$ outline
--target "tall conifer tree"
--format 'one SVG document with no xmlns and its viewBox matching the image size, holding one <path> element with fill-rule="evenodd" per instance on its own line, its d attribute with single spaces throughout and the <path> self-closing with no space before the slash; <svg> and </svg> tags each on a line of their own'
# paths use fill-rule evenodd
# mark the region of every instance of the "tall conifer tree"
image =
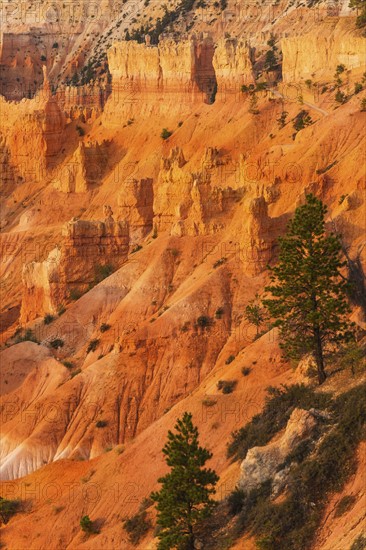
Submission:
<svg viewBox="0 0 366 550">
<path fill-rule="evenodd" d="M 198 436 L 198 429 L 192 424 L 192 415 L 187 412 L 177 422 L 175 427 L 176 433 L 168 432 L 168 440 L 163 449 L 167 464 L 172 469 L 168 474 L 158 480 L 162 485 L 159 492 L 152 493 L 151 497 L 157 504 L 158 518 L 157 523 L 162 528 L 158 536 L 160 540 L 158 550 L 176 549 L 181 550 L 194 550 L 197 526 L 212 513 L 215 502 L 210 498 L 215 492 L 215 486 L 219 478 L 213 470 L 204 468 L 205 463 L 213 456 L 210 452 L 199 445 Z"/>
<path fill-rule="evenodd" d="M 341 259 L 341 244 L 339 236 L 334 234 L 326 234 L 325 225 L 326 206 L 312 194 L 306 196 L 306 203 L 296 209 L 294 217 L 289 223 L 286 235 L 279 239 L 280 250 L 278 263 L 271 271 L 271 285 L 266 288 L 274 297 L 263 301 L 272 317 L 276 319 L 275 325 L 280 328 L 281 345 L 288 357 L 299 358 L 302 354 L 311 352 L 316 362 L 319 384 L 323 383 L 326 378 L 324 358 L 324 351 L 329 344 L 335 344 L 352 338 L 352 326 L 346 318 L 350 310 L 346 297 L 348 283 L 340 273 L 345 264 Z"/>
</svg>

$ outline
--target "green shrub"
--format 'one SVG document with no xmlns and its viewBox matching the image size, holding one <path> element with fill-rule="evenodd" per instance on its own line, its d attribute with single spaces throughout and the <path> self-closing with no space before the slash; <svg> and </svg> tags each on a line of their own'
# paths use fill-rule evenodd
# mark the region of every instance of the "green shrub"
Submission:
<svg viewBox="0 0 366 550">
<path fill-rule="evenodd" d="M 61 303 L 58 307 L 57 311 L 58 315 L 59 316 L 63 315 L 66 311 L 66 309 L 64 305 L 62 304 Z"/>
<path fill-rule="evenodd" d="M 97 348 L 100 342 L 100 340 L 98 339 L 92 339 L 89 343 L 89 344 L 87 348 L 87 353 L 94 352 Z"/>
<path fill-rule="evenodd" d="M 20 507 L 20 501 L 18 500 L 11 500 L 5 499 L 2 497 L 0 497 L 0 517 L 3 523 L 7 524 L 13 515 L 15 515 L 18 511 Z"/>
<path fill-rule="evenodd" d="M 96 427 L 99 428 L 103 428 L 107 426 L 108 424 L 108 422 L 104 420 L 100 420 L 96 422 Z"/>
<path fill-rule="evenodd" d="M 167 140 L 172 134 L 174 132 L 172 132 L 165 128 L 164 127 L 161 133 L 161 135 L 160 135 L 163 140 Z"/>
<path fill-rule="evenodd" d="M 242 509 L 244 505 L 245 497 L 245 493 L 243 490 L 236 488 L 229 496 L 228 498 L 229 514 L 234 516 L 238 514 Z"/>
<path fill-rule="evenodd" d="M 213 266 L 215 269 L 220 266 L 224 264 L 227 260 L 227 258 L 225 257 L 223 257 L 218 260 L 214 262 Z"/>
<path fill-rule="evenodd" d="M 111 325 L 110 325 L 106 323 L 102 323 L 102 325 L 100 327 L 100 331 L 103 333 L 107 331 L 111 328 Z"/>
<path fill-rule="evenodd" d="M 249 367 L 242 367 L 241 371 L 243 376 L 248 376 L 251 372 L 252 369 Z"/>
<path fill-rule="evenodd" d="M 82 531 L 88 534 L 93 534 L 98 533 L 98 531 L 95 527 L 93 523 L 88 515 L 81 517 L 80 524 L 80 526 Z"/>
<path fill-rule="evenodd" d="M 74 368 L 74 363 L 73 363 L 69 361 L 65 361 L 62 363 L 66 368 L 70 369 Z"/>
<path fill-rule="evenodd" d="M 235 356 L 233 355 L 231 355 L 226 359 L 225 364 L 227 364 L 227 365 L 231 363 L 235 360 Z"/>
<path fill-rule="evenodd" d="M 334 517 L 340 517 L 352 508 L 356 501 L 356 497 L 353 495 L 346 495 L 339 501 L 336 507 Z"/>
<path fill-rule="evenodd" d="M 197 326 L 204 329 L 209 327 L 212 325 L 212 321 L 210 317 L 204 315 L 197 317 Z"/>
<path fill-rule="evenodd" d="M 71 373 L 71 378 L 73 378 L 82 372 L 80 368 L 76 370 Z"/>
<path fill-rule="evenodd" d="M 206 398 L 202 401 L 202 405 L 206 407 L 213 407 L 218 402 L 214 399 L 210 398 Z"/>
<path fill-rule="evenodd" d="M 354 86 L 354 93 L 357 94 L 361 92 L 363 88 L 362 84 L 358 82 L 356 82 Z"/>
<path fill-rule="evenodd" d="M 79 125 L 77 125 L 76 128 L 76 130 L 79 136 L 81 137 L 85 135 L 85 130 Z"/>
<path fill-rule="evenodd" d="M 71 289 L 69 293 L 69 297 L 72 301 L 76 301 L 80 299 L 83 294 L 83 292 L 79 289 Z"/>
<path fill-rule="evenodd" d="M 305 110 L 301 110 L 295 118 L 293 124 L 293 126 L 296 131 L 297 132 L 312 124 L 313 122 L 311 117 L 308 112 L 308 111 Z"/>
<path fill-rule="evenodd" d="M 338 89 L 335 95 L 335 101 L 338 103 L 342 104 L 346 103 L 347 99 L 347 97 L 345 93 Z"/>
<path fill-rule="evenodd" d="M 233 392 L 237 384 L 236 380 L 227 381 L 223 380 L 218 380 L 217 385 L 218 390 L 222 391 L 223 394 L 229 394 Z"/>
<path fill-rule="evenodd" d="M 141 539 L 145 536 L 152 526 L 151 521 L 147 518 L 147 514 L 146 510 L 142 510 L 130 518 L 124 521 L 123 526 L 127 533 L 128 533 L 130 542 L 134 545 L 137 545 Z"/>
<path fill-rule="evenodd" d="M 94 279 L 94 283 L 97 284 L 99 283 L 111 275 L 114 271 L 114 267 L 110 264 L 105 264 L 107 265 L 96 265 L 94 269 L 94 274 L 95 272 Z"/>
<path fill-rule="evenodd" d="M 219 307 L 216 311 L 215 313 L 215 317 L 218 319 L 221 319 L 224 313 L 224 309 L 223 307 Z"/>
<path fill-rule="evenodd" d="M 53 316 L 49 314 L 47 314 L 44 318 L 44 324 L 46 325 L 50 324 L 54 320 L 54 316 Z"/>
<path fill-rule="evenodd" d="M 366 548 L 366 537 L 362 535 L 360 535 L 353 543 L 350 549 L 351 550 L 365 550 Z"/>
<path fill-rule="evenodd" d="M 35 343 L 39 343 L 39 341 L 36 337 L 34 333 L 31 329 L 26 329 L 24 333 L 17 336 L 16 341 L 16 343 L 24 342 L 26 341 L 30 341 Z"/>
<path fill-rule="evenodd" d="M 57 350 L 58 349 L 63 347 L 64 345 L 64 341 L 61 339 L 57 338 L 50 341 L 50 345 L 52 348 Z"/>
</svg>

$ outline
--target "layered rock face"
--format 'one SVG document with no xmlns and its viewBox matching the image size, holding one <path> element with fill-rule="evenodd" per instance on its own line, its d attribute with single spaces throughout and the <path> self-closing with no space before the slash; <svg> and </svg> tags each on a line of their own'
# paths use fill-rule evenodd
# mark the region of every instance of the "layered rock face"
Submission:
<svg viewBox="0 0 366 550">
<path fill-rule="evenodd" d="M 177 147 L 171 150 L 169 157 L 162 159 L 158 180 L 154 186 L 154 225 L 158 231 L 170 231 L 172 235 L 180 236 L 185 235 L 201 235 L 209 233 L 214 233 L 223 228 L 220 216 L 224 211 L 229 209 L 230 204 L 236 195 L 231 189 L 224 189 L 214 185 L 211 181 L 211 170 L 218 165 L 218 151 L 209 147 L 205 152 L 201 164 L 202 168 L 201 172 L 191 172 L 185 166 L 187 162 L 181 149 Z"/>
<path fill-rule="evenodd" d="M 153 178 L 146 178 L 138 180 L 132 178 L 125 181 L 118 197 L 119 214 L 119 218 L 128 222 L 130 229 L 131 237 L 131 241 L 141 239 L 151 230 L 153 223 Z"/>
<path fill-rule="evenodd" d="M 366 39 L 362 37 L 350 36 L 351 35 L 340 36 L 309 33 L 304 35 L 285 38 L 281 39 L 281 45 L 283 56 L 283 60 L 282 73 L 284 82 L 296 82 L 302 79 L 312 78 L 315 72 L 318 77 L 328 77 L 334 74 L 337 65 L 344 64 L 347 69 L 366 68 Z"/>
<path fill-rule="evenodd" d="M 268 216 L 268 205 L 264 197 L 260 196 L 249 200 L 245 203 L 244 225 L 242 233 L 241 245 L 242 249 L 242 259 L 245 272 L 251 275 L 256 275 L 265 270 L 273 255 L 275 239 L 275 231 L 276 223 Z"/>
<path fill-rule="evenodd" d="M 106 106 L 106 119 L 112 122 L 116 106 L 128 114 L 133 114 L 137 109 L 139 113 L 156 112 L 159 105 L 161 112 L 167 109 L 173 101 L 175 109 L 182 110 L 193 103 L 211 103 L 214 99 L 217 85 L 215 73 L 212 62 L 214 53 L 214 46 L 210 38 L 200 39 L 193 37 L 191 39 L 177 43 L 171 39 L 161 40 L 158 46 L 149 46 L 132 41 L 115 43 L 108 51 L 108 57 L 109 69 L 112 75 L 112 94 Z"/>
<path fill-rule="evenodd" d="M 59 87 L 56 94 L 57 101 L 61 109 L 69 121 L 75 120 L 79 119 L 84 122 L 93 122 L 103 111 L 104 106 L 111 92 L 110 86 L 96 85 L 91 84 L 82 86 L 69 86 Z"/>
<path fill-rule="evenodd" d="M 128 224 L 124 222 L 115 222 L 110 208 L 106 207 L 105 212 L 108 216 L 104 222 L 97 222 L 74 219 L 64 225 L 60 247 L 52 250 L 44 262 L 33 262 L 24 265 L 22 274 L 23 284 L 23 295 L 21 311 L 21 322 L 26 322 L 48 313 L 55 314 L 68 297 L 70 291 L 78 294 L 84 291 L 99 279 L 103 266 L 120 267 L 127 257 L 129 245 L 129 231 Z"/>
<path fill-rule="evenodd" d="M 38 95 L 31 100 L 24 100 L 19 104 L 8 102 L 0 96 L 0 107 L 4 122 L 2 126 L 3 143 L 9 154 L 9 163 L 14 166 L 22 179 L 26 181 L 30 179 L 34 181 L 40 181 L 46 175 L 47 171 L 56 166 L 56 158 L 62 148 L 66 121 L 56 99 L 51 93 L 46 71 L 44 68 L 44 83 L 43 88 Z"/>
<path fill-rule="evenodd" d="M 60 177 L 54 180 L 53 184 L 55 188 L 65 193 L 81 193 L 89 191 L 96 185 L 100 184 L 105 174 L 108 160 L 107 151 L 107 142 L 100 143 L 94 141 L 80 142 L 69 163 L 64 168 Z"/>
<path fill-rule="evenodd" d="M 221 38 L 216 45 L 213 63 L 217 80 L 218 92 L 217 99 L 226 99 L 229 94 L 239 94 L 242 85 L 254 82 L 253 68 L 250 53 L 250 47 L 247 42 L 241 39 L 231 39 Z"/>
</svg>

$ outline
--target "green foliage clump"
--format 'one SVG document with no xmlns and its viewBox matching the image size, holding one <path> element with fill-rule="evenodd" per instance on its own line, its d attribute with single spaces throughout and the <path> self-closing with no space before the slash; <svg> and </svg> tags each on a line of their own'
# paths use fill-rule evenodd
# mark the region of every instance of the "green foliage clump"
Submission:
<svg viewBox="0 0 366 550">
<path fill-rule="evenodd" d="M 71 289 L 69 293 L 69 297 L 72 301 L 76 301 L 80 299 L 83 294 L 83 292 L 79 289 Z"/>
<path fill-rule="evenodd" d="M 287 111 L 282 111 L 280 116 L 277 120 L 278 125 L 279 129 L 282 129 L 286 124 L 288 113 Z"/>
<path fill-rule="evenodd" d="M 174 132 L 169 131 L 167 128 L 163 128 L 162 132 L 161 133 L 161 137 L 163 140 L 167 140 L 172 134 Z"/>
<path fill-rule="evenodd" d="M 94 283 L 97 284 L 99 283 L 111 275 L 114 271 L 114 267 L 110 264 L 105 264 L 107 265 L 96 265 L 94 269 Z"/>
<path fill-rule="evenodd" d="M 297 132 L 312 124 L 313 122 L 311 117 L 308 112 L 308 111 L 305 110 L 301 110 L 295 118 L 293 124 L 293 126 L 296 131 Z"/>
<path fill-rule="evenodd" d="M 242 367 L 241 371 L 243 376 L 248 376 L 251 372 L 252 369 L 249 367 Z"/>
<path fill-rule="evenodd" d="M 258 303 L 258 299 L 256 296 L 256 300 L 252 301 L 246 306 L 245 311 L 245 317 L 248 322 L 252 325 L 256 327 L 256 335 L 259 336 L 259 330 L 267 318 L 266 313 L 263 307 Z"/>
<path fill-rule="evenodd" d="M 137 545 L 140 541 L 147 533 L 151 529 L 152 525 L 151 521 L 147 518 L 147 514 L 146 510 L 142 510 L 130 518 L 126 519 L 123 524 L 123 526 L 127 533 L 128 533 L 130 542 L 134 545 Z"/>
<path fill-rule="evenodd" d="M 237 380 L 220 380 L 217 382 L 217 386 L 218 390 L 222 391 L 223 394 L 229 394 L 233 392 L 237 384 Z"/>
<path fill-rule="evenodd" d="M 104 420 L 100 420 L 96 422 L 96 427 L 99 428 L 103 428 L 107 426 L 108 424 L 108 422 Z"/>
<path fill-rule="evenodd" d="M 266 52 L 264 66 L 265 70 L 271 71 L 275 69 L 278 63 L 277 55 L 276 53 L 278 49 L 275 44 L 276 40 L 276 38 L 272 33 L 271 36 L 267 43 L 268 46 L 270 46 L 270 49 Z"/>
<path fill-rule="evenodd" d="M 55 317 L 49 314 L 47 314 L 46 316 L 45 314 L 44 320 L 44 324 L 47 325 L 53 322 L 54 318 Z"/>
<path fill-rule="evenodd" d="M 95 534 L 99 532 L 96 528 L 94 524 L 88 515 L 86 515 L 81 518 L 80 522 L 80 526 L 82 531 L 88 534 Z"/>
<path fill-rule="evenodd" d="M 89 344 L 87 348 L 87 353 L 94 352 L 97 348 L 100 342 L 100 340 L 98 339 L 92 339 L 89 343 Z"/>
<path fill-rule="evenodd" d="M 57 349 L 56 350 L 63 347 L 64 345 L 64 341 L 62 339 L 58 338 L 57 338 L 50 341 L 50 345 L 53 349 Z"/>
<path fill-rule="evenodd" d="M 354 86 L 354 93 L 356 94 L 360 93 L 363 89 L 363 87 L 361 83 L 360 82 L 356 82 Z"/>
<path fill-rule="evenodd" d="M 366 536 L 360 535 L 353 543 L 350 549 L 351 550 L 365 550 L 366 548 Z"/>
<path fill-rule="evenodd" d="M 175 433 L 168 431 L 168 441 L 163 449 L 167 464 L 170 468 L 170 472 L 158 480 L 162 485 L 160 491 L 152 493 L 151 497 L 156 504 L 158 515 L 157 522 L 160 529 L 158 536 L 160 540 L 158 550 L 166 550 L 170 548 L 184 548 L 188 550 L 195 550 L 196 532 L 202 521 L 211 515 L 215 506 L 215 502 L 211 497 L 215 492 L 215 486 L 219 478 L 213 470 L 204 467 L 206 462 L 213 456 L 208 450 L 200 446 L 198 430 L 192 423 L 192 415 L 187 412 L 176 422 Z"/>
<path fill-rule="evenodd" d="M 13 500 L 5 499 L 2 497 L 0 497 L 0 517 L 3 523 L 7 524 L 11 518 L 13 516 L 17 513 L 20 507 L 20 501 L 18 500 Z"/>
<path fill-rule="evenodd" d="M 226 257 L 223 257 L 214 262 L 213 266 L 215 269 L 226 263 L 227 259 Z"/>
<path fill-rule="evenodd" d="M 212 322 L 211 318 L 205 315 L 203 315 L 198 317 L 196 322 L 197 326 L 203 329 L 209 328 L 212 324 Z"/>
<path fill-rule="evenodd" d="M 338 503 L 336 507 L 334 517 L 339 517 L 343 515 L 352 508 L 356 501 L 356 497 L 353 495 L 345 495 Z"/>
<path fill-rule="evenodd" d="M 215 317 L 218 319 L 221 319 L 225 311 L 223 307 L 219 307 L 216 311 L 215 313 Z"/>
<path fill-rule="evenodd" d="M 347 97 L 345 93 L 338 89 L 335 95 L 335 101 L 338 103 L 342 104 L 346 103 L 347 99 Z"/>
<path fill-rule="evenodd" d="M 103 333 L 107 331 L 108 331 L 111 327 L 112 326 L 106 323 L 102 323 L 100 327 L 100 331 Z"/>
<path fill-rule="evenodd" d="M 18 343 L 28 341 L 29 341 L 40 344 L 39 343 L 39 341 L 32 330 L 30 329 L 26 329 L 24 333 L 19 334 L 16 338 L 16 343 Z"/>
</svg>

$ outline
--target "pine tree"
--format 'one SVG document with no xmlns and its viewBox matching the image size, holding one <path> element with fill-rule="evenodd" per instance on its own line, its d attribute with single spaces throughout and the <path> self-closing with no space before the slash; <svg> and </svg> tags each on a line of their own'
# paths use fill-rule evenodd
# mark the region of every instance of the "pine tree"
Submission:
<svg viewBox="0 0 366 550">
<path fill-rule="evenodd" d="M 215 486 L 219 478 L 213 470 L 204 468 L 205 463 L 213 456 L 210 452 L 199 445 L 198 436 L 198 429 L 192 424 L 192 414 L 185 412 L 182 419 L 178 419 L 175 427 L 176 433 L 168 432 L 168 440 L 162 451 L 171 470 L 168 474 L 158 480 L 162 485 L 159 492 L 152 493 L 151 497 L 157 504 L 158 518 L 157 523 L 162 528 L 158 536 L 160 540 L 158 550 L 166 550 L 174 548 L 181 550 L 194 550 L 197 526 L 212 513 L 215 503 L 210 497 L 215 493 Z"/>
<path fill-rule="evenodd" d="M 258 295 L 256 295 L 256 299 L 248 304 L 245 309 L 245 317 L 248 322 L 256 327 L 256 336 L 258 336 L 260 327 L 264 322 L 266 318 L 265 311 L 261 306 L 258 300 Z"/>
<path fill-rule="evenodd" d="M 276 319 L 275 325 L 280 327 L 281 346 L 288 357 L 300 358 L 303 353 L 312 353 L 316 362 L 319 384 L 323 383 L 326 378 L 324 359 L 324 352 L 327 346 L 352 339 L 352 326 L 346 319 L 350 309 L 346 299 L 346 293 L 349 285 L 339 272 L 346 263 L 340 260 L 341 244 L 339 236 L 331 233 L 327 235 L 325 231 L 325 217 L 327 210 L 326 206 L 311 194 L 306 196 L 306 203 L 296 209 L 294 218 L 290 221 L 286 235 L 279 239 L 280 250 L 278 263 L 271 271 L 271 285 L 266 288 L 274 297 L 263 301 L 272 317 Z"/>
</svg>

